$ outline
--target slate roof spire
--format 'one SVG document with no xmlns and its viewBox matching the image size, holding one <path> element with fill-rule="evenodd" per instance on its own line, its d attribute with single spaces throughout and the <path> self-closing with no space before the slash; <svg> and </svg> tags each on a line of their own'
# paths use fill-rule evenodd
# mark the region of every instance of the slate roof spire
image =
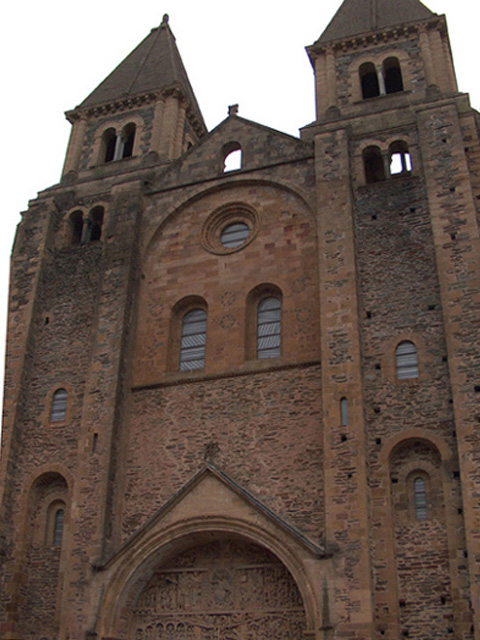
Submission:
<svg viewBox="0 0 480 640">
<path fill-rule="evenodd" d="M 437 14 L 433 13 L 418 0 L 345 0 L 317 42 L 322 43 L 349 38 L 387 28 L 424 20 L 434 17 Z"/>
<path fill-rule="evenodd" d="M 166 13 L 159 27 L 153 29 L 150 33 L 81 104 L 81 108 L 94 106 L 159 89 L 165 89 L 176 85 L 180 88 L 193 109 L 203 123 L 203 118 L 176 44 L 175 38 L 169 26 L 169 18 Z"/>
</svg>

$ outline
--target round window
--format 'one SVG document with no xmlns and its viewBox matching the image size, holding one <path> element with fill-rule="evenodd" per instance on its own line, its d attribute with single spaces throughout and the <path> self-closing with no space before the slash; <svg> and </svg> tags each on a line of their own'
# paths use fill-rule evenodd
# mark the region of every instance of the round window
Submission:
<svg viewBox="0 0 480 640">
<path fill-rule="evenodd" d="M 220 240 L 221 244 L 226 248 L 233 248 L 238 247 L 244 243 L 248 239 L 250 232 L 248 225 L 242 222 L 229 224 L 221 231 Z"/>
<path fill-rule="evenodd" d="M 258 217 L 254 209 L 243 203 L 231 203 L 215 211 L 208 217 L 203 226 L 201 237 L 202 244 L 206 250 L 213 253 L 220 254 L 229 254 L 243 249 L 253 241 L 258 231 L 259 224 Z"/>
</svg>

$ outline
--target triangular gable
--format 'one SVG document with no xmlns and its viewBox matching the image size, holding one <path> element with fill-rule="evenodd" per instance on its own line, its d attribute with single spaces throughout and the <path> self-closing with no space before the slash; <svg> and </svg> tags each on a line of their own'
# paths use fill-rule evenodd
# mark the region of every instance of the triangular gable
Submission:
<svg viewBox="0 0 480 640">
<path fill-rule="evenodd" d="M 243 521 L 250 527 L 261 527 L 275 531 L 288 538 L 314 557 L 325 557 L 324 549 L 313 543 L 295 528 L 286 522 L 225 474 L 208 464 L 188 482 L 169 500 L 141 527 L 128 539 L 103 563 L 95 568 L 102 569 L 113 564 L 121 556 L 140 543 L 144 539 L 149 538 L 157 531 L 174 527 L 186 520 L 199 519 L 206 522 L 210 518 L 233 518 L 237 521 Z"/>
<path fill-rule="evenodd" d="M 157 182 L 158 186 L 163 189 L 169 187 L 223 176 L 228 177 L 238 172 L 223 173 L 223 151 L 226 146 L 234 142 L 240 145 L 243 155 L 243 162 L 242 169 L 253 170 L 281 163 L 309 158 L 313 158 L 313 144 L 238 116 L 234 115 L 228 117 L 178 160 L 173 163 L 162 173 Z"/>
</svg>

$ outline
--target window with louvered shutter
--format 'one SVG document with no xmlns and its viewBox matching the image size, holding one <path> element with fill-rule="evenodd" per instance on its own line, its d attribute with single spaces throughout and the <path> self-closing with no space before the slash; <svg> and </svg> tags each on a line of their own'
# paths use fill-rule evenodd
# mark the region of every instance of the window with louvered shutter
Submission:
<svg viewBox="0 0 480 640">
<path fill-rule="evenodd" d="M 413 484 L 414 494 L 414 500 L 415 516 L 417 520 L 423 520 L 427 519 L 427 505 L 426 484 L 425 479 L 421 477 L 416 477 Z"/>
<path fill-rule="evenodd" d="M 227 226 L 223 230 L 220 237 L 221 244 L 226 248 L 234 248 L 239 246 L 246 242 L 250 234 L 250 230 L 247 224 L 239 222 Z"/>
<path fill-rule="evenodd" d="M 396 357 L 397 377 L 399 380 L 406 379 L 418 378 L 419 374 L 417 351 L 415 345 L 411 342 L 406 341 L 398 344 L 396 351 Z"/>
<path fill-rule="evenodd" d="M 261 300 L 258 305 L 257 310 L 257 359 L 263 359 L 281 356 L 281 300 L 275 297 L 269 297 Z"/>
<path fill-rule="evenodd" d="M 50 421 L 53 422 L 60 422 L 64 421 L 66 416 L 67 400 L 67 391 L 64 389 L 58 389 L 53 395 L 51 408 Z"/>
<path fill-rule="evenodd" d="M 201 309 L 195 309 L 185 314 L 182 321 L 179 367 L 180 371 L 185 371 L 204 368 L 205 362 L 206 337 L 207 321 L 207 313 Z"/>
<path fill-rule="evenodd" d="M 54 546 L 60 546 L 62 542 L 64 523 L 64 516 L 65 514 L 64 509 L 59 509 L 55 512 L 53 534 L 53 538 L 52 542 Z"/>
</svg>

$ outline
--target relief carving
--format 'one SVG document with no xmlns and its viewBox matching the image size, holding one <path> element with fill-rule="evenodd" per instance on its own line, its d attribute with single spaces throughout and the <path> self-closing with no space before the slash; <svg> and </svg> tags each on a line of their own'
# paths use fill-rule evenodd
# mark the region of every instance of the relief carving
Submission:
<svg viewBox="0 0 480 640">
<path fill-rule="evenodd" d="M 140 596 L 132 613 L 129 640 L 273 640 L 301 640 L 305 627 L 305 616 L 301 596 L 293 579 L 284 566 L 269 552 L 253 545 L 227 540 L 207 544 L 184 553 L 167 566 L 160 567 Z"/>
</svg>

